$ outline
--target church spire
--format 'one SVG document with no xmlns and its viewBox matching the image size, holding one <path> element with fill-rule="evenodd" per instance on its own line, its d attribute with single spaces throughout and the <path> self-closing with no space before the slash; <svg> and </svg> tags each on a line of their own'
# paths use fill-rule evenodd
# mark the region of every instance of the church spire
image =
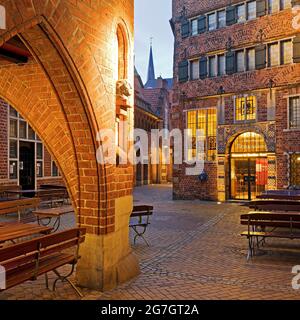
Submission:
<svg viewBox="0 0 300 320">
<path fill-rule="evenodd" d="M 153 58 L 152 41 L 152 37 L 150 40 L 150 52 L 149 61 L 148 70 L 147 83 L 149 83 L 154 80 L 155 80 L 155 74 Z"/>
</svg>

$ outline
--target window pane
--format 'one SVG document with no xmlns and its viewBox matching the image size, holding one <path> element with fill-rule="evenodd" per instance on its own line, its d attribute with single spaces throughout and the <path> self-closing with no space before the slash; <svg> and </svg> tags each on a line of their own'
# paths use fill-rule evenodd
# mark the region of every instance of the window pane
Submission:
<svg viewBox="0 0 300 320">
<path fill-rule="evenodd" d="M 27 126 L 26 122 L 22 121 L 19 121 L 19 137 L 23 139 L 27 139 Z"/>
<path fill-rule="evenodd" d="M 37 173 L 36 171 L 37 177 L 43 177 L 43 163 L 42 161 L 38 161 L 37 164 Z"/>
<path fill-rule="evenodd" d="M 199 60 L 195 60 L 190 62 L 191 64 L 191 78 L 192 80 L 199 79 Z"/>
<path fill-rule="evenodd" d="M 37 155 L 37 159 L 43 159 L 43 144 L 39 143 L 36 144 L 37 148 L 36 155 Z"/>
<path fill-rule="evenodd" d="M 212 77 L 216 76 L 217 75 L 216 68 L 216 58 L 214 55 L 213 57 L 209 57 L 209 76 Z"/>
<path fill-rule="evenodd" d="M 17 111 L 12 107 L 10 105 L 9 112 L 10 116 L 13 117 L 17 117 L 18 115 Z"/>
<path fill-rule="evenodd" d="M 215 13 L 208 15 L 208 30 L 215 30 L 216 28 L 216 13 Z"/>
<path fill-rule="evenodd" d="M 292 97 L 294 98 L 290 98 L 290 113 L 289 117 L 290 121 L 290 128 L 300 128 L 300 98 L 298 97 Z"/>
<path fill-rule="evenodd" d="M 252 1 L 247 3 L 247 19 L 250 20 L 255 19 L 256 17 L 256 1 Z"/>
<path fill-rule="evenodd" d="M 216 140 L 217 123 L 217 120 L 216 109 L 208 109 L 207 112 L 207 160 L 210 161 L 214 161 L 216 158 L 217 138 Z"/>
<path fill-rule="evenodd" d="M 31 126 L 28 125 L 28 139 L 33 140 L 35 140 L 35 133 L 33 129 L 32 130 Z"/>
<path fill-rule="evenodd" d="M 194 19 L 193 21 L 192 19 L 191 25 L 192 31 L 192 35 L 197 35 L 198 33 L 198 19 Z"/>
<path fill-rule="evenodd" d="M 220 11 L 217 13 L 218 17 L 218 28 L 221 28 L 226 27 L 226 14 L 225 10 L 221 10 L 223 11 Z"/>
<path fill-rule="evenodd" d="M 243 5 L 239 5 L 236 7 L 237 9 L 236 8 L 237 12 L 237 22 L 242 22 L 246 21 L 246 17 L 245 6 L 243 3 Z"/>
<path fill-rule="evenodd" d="M 18 159 L 18 150 L 17 145 L 18 145 L 16 140 L 10 140 L 9 148 L 9 152 L 10 158 L 16 159 L 17 157 Z"/>
<path fill-rule="evenodd" d="M 279 11 L 279 0 L 268 0 L 268 10 L 269 14 L 271 14 Z"/>
<path fill-rule="evenodd" d="M 18 138 L 16 137 L 18 137 L 17 130 L 17 120 L 11 119 L 10 120 L 10 137 Z"/>
<path fill-rule="evenodd" d="M 226 74 L 225 59 L 225 55 L 219 55 L 218 58 L 218 75 L 221 76 Z"/>
<path fill-rule="evenodd" d="M 240 121 L 255 120 L 256 118 L 256 99 L 253 95 L 248 97 L 244 97 L 238 98 L 236 99 L 235 116 L 236 121 Z"/>
<path fill-rule="evenodd" d="M 276 66 L 280 65 L 279 64 L 279 47 L 278 43 L 270 45 L 269 46 L 269 52 L 268 56 L 269 58 L 269 67 Z"/>
<path fill-rule="evenodd" d="M 237 72 L 243 72 L 245 70 L 244 63 L 245 65 L 244 60 L 244 51 L 239 51 L 237 52 L 236 53 L 236 58 L 237 68 Z"/>
<path fill-rule="evenodd" d="M 52 163 L 52 176 L 55 177 L 59 176 L 58 168 L 55 162 L 53 160 Z"/>
<path fill-rule="evenodd" d="M 288 64 L 293 62 L 293 56 L 292 41 L 285 41 L 281 43 L 281 63 L 284 64 Z"/>
<path fill-rule="evenodd" d="M 255 70 L 255 49 L 248 49 L 247 52 L 247 70 L 250 71 Z"/>
<path fill-rule="evenodd" d="M 16 179 L 18 178 L 17 171 L 17 161 L 10 161 L 9 164 L 9 175 L 10 179 Z"/>
</svg>

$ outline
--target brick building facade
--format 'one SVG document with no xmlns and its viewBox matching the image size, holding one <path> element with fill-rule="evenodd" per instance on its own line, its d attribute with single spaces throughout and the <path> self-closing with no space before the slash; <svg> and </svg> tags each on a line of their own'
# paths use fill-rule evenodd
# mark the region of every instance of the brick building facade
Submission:
<svg viewBox="0 0 300 320">
<path fill-rule="evenodd" d="M 300 125 L 300 31 L 291 24 L 295 15 L 292 9 L 299 1 L 260 0 L 254 1 L 225 0 L 217 1 L 173 0 L 173 15 L 171 23 L 175 38 L 174 69 L 174 96 L 172 110 L 172 127 L 191 129 L 193 142 L 189 157 L 193 158 L 197 156 L 196 141 L 196 130 L 201 129 L 204 134 L 205 161 L 204 176 L 185 176 L 186 165 L 174 165 L 174 199 L 188 199 L 192 198 L 222 201 L 232 199 L 241 200 L 250 199 L 266 190 L 300 185 L 300 143 L 299 139 Z"/>
<path fill-rule="evenodd" d="M 15 109 L 2 99 L 0 99 L 0 146 L 1 150 L 0 161 L 0 185 L 11 185 L 20 186 L 24 189 L 37 189 L 42 185 L 64 185 L 64 183 L 56 163 L 49 152 L 40 139 L 30 126 L 18 113 Z M 33 155 L 30 162 L 25 164 L 33 168 L 29 172 L 25 172 L 23 157 L 22 153 L 25 146 L 24 152 L 29 151 Z"/>
</svg>

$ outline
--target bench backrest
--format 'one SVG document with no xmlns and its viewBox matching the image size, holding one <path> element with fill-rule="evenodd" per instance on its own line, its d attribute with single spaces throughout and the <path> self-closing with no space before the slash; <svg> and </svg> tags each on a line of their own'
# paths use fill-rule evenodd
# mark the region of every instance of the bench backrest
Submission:
<svg viewBox="0 0 300 320">
<path fill-rule="evenodd" d="M 43 190 L 39 190 L 37 196 L 43 201 L 51 200 L 66 199 L 68 198 L 68 193 L 66 189 L 45 189 Z"/>
<path fill-rule="evenodd" d="M 255 200 L 246 204 L 248 207 L 256 210 L 273 211 L 289 211 L 300 212 L 300 201 L 292 200 Z"/>
<path fill-rule="evenodd" d="M 38 207 L 40 203 L 40 199 L 38 198 L 29 198 L 25 199 L 21 199 L 6 201 L 0 202 L 0 215 L 8 214 L 11 213 L 15 213 L 25 209 L 34 209 Z"/>
<path fill-rule="evenodd" d="M 137 205 L 139 206 L 134 206 L 133 209 L 131 216 L 132 217 L 148 216 L 153 215 L 154 206 L 144 205 Z"/>
<path fill-rule="evenodd" d="M 0 193 L 5 193 L 7 191 L 17 190 L 21 190 L 21 186 L 15 185 L 0 185 Z"/>
<path fill-rule="evenodd" d="M 6 270 L 6 272 L 16 269 L 31 263 L 35 263 L 38 265 L 39 260 L 48 256 L 51 256 L 52 254 L 61 252 L 66 249 L 71 248 L 75 248 L 74 259 L 78 259 L 78 253 L 79 245 L 85 240 L 86 229 L 82 228 L 76 228 L 48 235 L 24 242 L 17 244 L 13 245 L 0 249 L 0 263 Z"/>
<path fill-rule="evenodd" d="M 241 224 L 243 225 L 254 226 L 277 227 L 297 229 L 300 229 L 300 214 L 279 213 L 265 212 L 252 212 L 254 213 L 250 213 L 241 215 Z"/>
</svg>

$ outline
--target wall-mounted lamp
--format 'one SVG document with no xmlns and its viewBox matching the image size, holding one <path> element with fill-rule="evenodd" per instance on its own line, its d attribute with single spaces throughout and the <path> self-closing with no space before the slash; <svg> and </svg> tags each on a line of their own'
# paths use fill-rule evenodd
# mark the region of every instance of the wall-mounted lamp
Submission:
<svg viewBox="0 0 300 320">
<path fill-rule="evenodd" d="M 225 90 L 224 90 L 223 86 L 220 86 L 217 92 L 217 94 L 223 96 L 221 95 L 225 94 Z"/>
</svg>

